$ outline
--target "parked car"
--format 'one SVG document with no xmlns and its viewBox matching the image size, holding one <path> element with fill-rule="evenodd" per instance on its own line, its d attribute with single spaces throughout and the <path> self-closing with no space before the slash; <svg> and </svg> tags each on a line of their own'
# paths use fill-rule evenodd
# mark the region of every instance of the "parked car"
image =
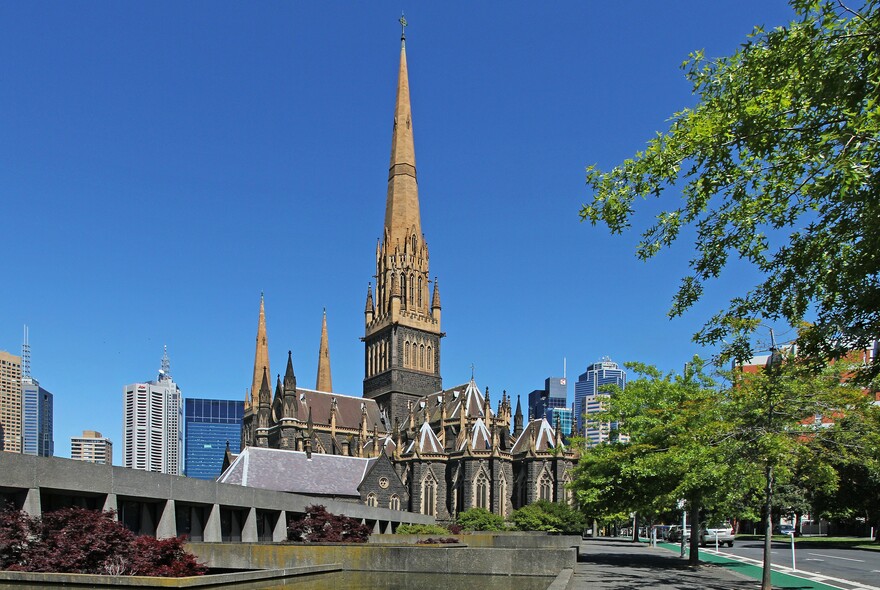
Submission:
<svg viewBox="0 0 880 590">
<path fill-rule="evenodd" d="M 728 523 L 722 523 L 721 525 L 709 527 L 705 525 L 701 526 L 700 535 L 700 542 L 701 546 L 713 545 L 717 543 L 718 547 L 726 544 L 730 547 L 733 547 L 734 541 L 734 534 L 733 527 Z"/>
<path fill-rule="evenodd" d="M 682 531 L 680 525 L 675 525 L 669 528 L 667 535 L 667 539 L 669 542 L 676 543 L 681 542 L 682 538 Z M 689 540 L 691 532 L 691 526 L 686 526 L 684 533 L 684 538 L 686 542 Z"/>
<path fill-rule="evenodd" d="M 773 534 L 778 535 L 789 535 L 794 534 L 795 536 L 799 536 L 794 527 L 794 526 L 786 524 L 778 524 L 773 526 Z"/>
</svg>

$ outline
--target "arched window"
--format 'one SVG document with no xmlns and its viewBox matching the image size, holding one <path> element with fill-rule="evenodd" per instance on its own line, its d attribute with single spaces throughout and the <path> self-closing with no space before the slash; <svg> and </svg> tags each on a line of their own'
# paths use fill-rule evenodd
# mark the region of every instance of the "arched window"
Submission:
<svg viewBox="0 0 880 590">
<path fill-rule="evenodd" d="M 422 484 L 422 508 L 421 512 L 426 515 L 435 516 L 436 512 L 436 505 L 437 483 L 432 473 L 429 471 L 424 478 Z"/>
<path fill-rule="evenodd" d="M 418 356 L 418 345 L 414 342 L 412 345 L 411 365 L 413 368 L 417 368 Z"/>
<path fill-rule="evenodd" d="M 400 510 L 400 499 L 398 495 L 397 494 L 393 494 L 390 499 L 389 504 L 389 508 L 392 510 Z"/>
<path fill-rule="evenodd" d="M 407 340 L 404 345 L 403 352 L 403 363 L 404 367 L 408 367 L 409 365 L 409 343 Z"/>
<path fill-rule="evenodd" d="M 417 245 L 417 239 L 416 234 L 413 234 L 412 237 L 412 247 L 413 253 L 415 256 L 415 253 Z"/>
<path fill-rule="evenodd" d="M 421 276 L 420 276 L 418 280 L 418 304 L 419 308 L 421 308 L 423 304 L 423 280 Z"/>
<path fill-rule="evenodd" d="M 424 370 L 425 366 L 425 347 L 424 345 L 420 345 L 419 354 L 419 369 Z"/>
<path fill-rule="evenodd" d="M 503 475 L 502 475 L 499 481 L 499 493 L 498 497 L 499 507 L 498 513 L 502 518 L 506 516 L 507 496 L 507 485 Z"/>
<path fill-rule="evenodd" d="M 377 497 L 375 493 L 371 493 L 367 495 L 366 505 L 372 507 L 377 507 L 378 505 L 378 501 Z"/>
<path fill-rule="evenodd" d="M 400 285 L 400 289 L 401 303 L 404 308 L 406 307 L 407 296 L 406 281 L 406 276 L 401 272 L 400 279 L 401 283 Z"/>
<path fill-rule="evenodd" d="M 549 474 L 545 472 L 541 477 L 538 483 L 538 493 L 539 499 L 553 502 L 552 493 L 552 480 Z"/>
<path fill-rule="evenodd" d="M 409 284 L 409 302 L 412 306 L 414 303 L 414 290 L 415 284 L 412 275 L 410 275 Z"/>
<path fill-rule="evenodd" d="M 488 510 L 489 508 L 489 481 L 485 474 L 486 473 L 480 473 L 475 482 L 474 491 L 474 506 Z"/>
<path fill-rule="evenodd" d="M 432 347 L 428 346 L 426 350 L 427 360 L 427 370 L 429 371 L 433 371 L 433 362 Z"/>
</svg>

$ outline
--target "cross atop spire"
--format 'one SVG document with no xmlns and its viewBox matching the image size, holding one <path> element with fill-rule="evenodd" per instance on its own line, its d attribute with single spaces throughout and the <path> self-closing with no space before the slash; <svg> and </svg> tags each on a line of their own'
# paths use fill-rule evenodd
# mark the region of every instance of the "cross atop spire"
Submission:
<svg viewBox="0 0 880 590">
<path fill-rule="evenodd" d="M 401 41 L 404 42 L 405 40 L 405 29 L 408 24 L 403 12 L 402 13 L 398 23 L 400 23 L 402 28 L 401 31 Z"/>
</svg>

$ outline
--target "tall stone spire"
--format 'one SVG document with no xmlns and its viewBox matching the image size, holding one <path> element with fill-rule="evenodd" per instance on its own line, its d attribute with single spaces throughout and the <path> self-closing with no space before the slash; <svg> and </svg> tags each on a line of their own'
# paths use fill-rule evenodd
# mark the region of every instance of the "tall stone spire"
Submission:
<svg viewBox="0 0 880 590">
<path fill-rule="evenodd" d="M 316 390 L 324 392 L 332 392 L 332 382 L 327 324 L 326 310 L 325 308 L 323 315 L 320 343 L 316 384 Z"/>
<path fill-rule="evenodd" d="M 408 417 L 407 403 L 442 389 L 440 373 L 440 339 L 445 335 L 441 332 L 439 307 L 433 307 L 429 281 L 429 256 L 427 242 L 422 234 L 405 38 L 402 34 L 394 115 L 383 234 L 376 252 L 375 293 L 370 293 L 369 286 L 365 318 L 365 365 L 364 396 L 376 400 L 392 421 L 396 418 L 403 420 Z"/>
<path fill-rule="evenodd" d="M 259 393 L 264 372 L 268 375 L 270 375 L 269 355 L 268 350 L 266 326 L 264 299 L 263 293 L 261 293 L 258 327 L 257 331 L 254 367 L 252 384 L 250 392 L 252 406 L 258 405 L 259 401 L 254 399 Z"/>
<path fill-rule="evenodd" d="M 402 35 L 391 151 L 385 219 L 385 238 L 393 250 L 398 244 L 402 249 L 409 238 L 414 235 L 420 240 L 422 236 L 420 218 L 415 153 L 412 124 L 412 117 L 405 45 L 405 36 Z"/>
</svg>

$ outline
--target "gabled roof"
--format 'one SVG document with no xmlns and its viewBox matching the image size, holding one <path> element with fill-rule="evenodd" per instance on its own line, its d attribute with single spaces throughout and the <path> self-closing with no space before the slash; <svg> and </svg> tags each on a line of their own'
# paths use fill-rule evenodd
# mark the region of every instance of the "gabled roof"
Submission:
<svg viewBox="0 0 880 590">
<path fill-rule="evenodd" d="M 431 428 L 428 422 L 424 422 L 419 431 L 415 440 L 413 440 L 407 448 L 405 454 L 410 454 L 417 452 L 420 454 L 437 454 L 444 453 L 443 446 L 436 435 Z"/>
<path fill-rule="evenodd" d="M 478 418 L 471 429 L 466 440 L 463 440 L 458 450 L 464 450 L 468 442 L 472 450 L 491 450 L 492 440 L 491 434 L 482 419 Z"/>
<path fill-rule="evenodd" d="M 371 465 L 378 458 L 364 458 L 312 453 L 310 459 L 305 452 L 298 451 L 252 447 L 246 447 L 229 467 L 218 479 L 218 483 L 223 483 L 270 490 L 315 495 L 348 496 L 360 498 L 358 488 Z"/>
<path fill-rule="evenodd" d="M 308 416 L 308 408 L 312 409 L 312 420 L 315 425 L 330 425 L 331 403 L 335 399 L 337 407 L 336 424 L 338 428 L 348 428 L 358 430 L 361 426 L 362 411 L 366 411 L 367 417 L 367 428 L 372 431 L 374 425 L 378 425 L 383 434 L 388 429 L 385 423 L 375 400 L 365 398 L 318 391 L 297 387 L 296 394 L 298 399 L 296 419 L 306 423 Z"/>
<path fill-rule="evenodd" d="M 530 448 L 530 441 L 533 435 L 535 440 L 535 452 L 546 452 L 555 448 L 555 431 L 543 416 L 542 418 L 530 421 L 519 437 L 516 440 L 511 450 L 512 455 L 527 452 Z"/>
<path fill-rule="evenodd" d="M 486 419 L 483 411 L 485 398 L 472 378 L 468 383 L 449 389 L 431 394 L 418 400 L 415 410 L 418 415 L 423 415 L 424 409 L 428 409 L 430 422 L 435 422 L 440 419 L 442 402 L 445 398 L 447 419 L 460 419 L 460 413 L 463 409 L 469 419 L 481 418 Z M 490 416 L 495 416 L 490 407 Z"/>
<path fill-rule="evenodd" d="M 396 443 L 390 434 L 382 436 L 381 434 L 378 438 L 378 444 L 385 454 L 392 455 L 396 447 Z M 370 438 L 363 446 L 364 453 L 372 454 L 376 443 L 375 439 L 371 435 Z"/>
</svg>

